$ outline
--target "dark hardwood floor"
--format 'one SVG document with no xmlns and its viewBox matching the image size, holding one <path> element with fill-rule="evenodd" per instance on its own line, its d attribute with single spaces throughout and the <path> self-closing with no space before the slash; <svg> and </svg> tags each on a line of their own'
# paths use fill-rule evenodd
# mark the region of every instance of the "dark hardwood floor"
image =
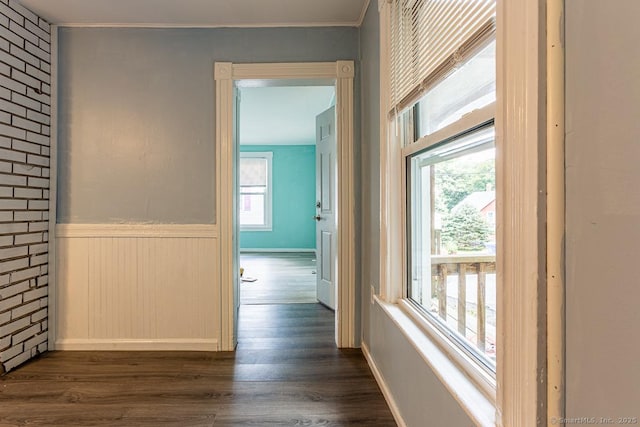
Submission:
<svg viewBox="0 0 640 427">
<path fill-rule="evenodd" d="M 316 293 L 316 264 L 315 253 L 241 253 L 240 264 L 245 270 L 245 275 L 257 279 L 255 282 L 242 282 L 240 288 L 241 304 L 313 303 L 317 302 Z"/>
<path fill-rule="evenodd" d="M 393 418 L 360 350 L 338 350 L 334 344 L 334 314 L 319 304 L 242 305 L 239 327 L 239 345 L 236 352 L 209 353 L 189 352 L 51 352 L 0 378 L 0 426 L 36 425 L 53 426 L 363 426 L 396 426 Z"/>
</svg>

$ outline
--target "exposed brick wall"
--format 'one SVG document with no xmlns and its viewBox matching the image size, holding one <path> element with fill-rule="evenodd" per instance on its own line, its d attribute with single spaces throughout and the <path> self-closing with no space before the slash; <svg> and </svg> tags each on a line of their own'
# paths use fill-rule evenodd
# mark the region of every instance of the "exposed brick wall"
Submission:
<svg viewBox="0 0 640 427">
<path fill-rule="evenodd" d="M 50 75 L 51 65 L 49 24 L 13 0 L 0 0 L 0 375 L 47 349 L 48 265 L 48 237 L 50 109 Z"/>
</svg>

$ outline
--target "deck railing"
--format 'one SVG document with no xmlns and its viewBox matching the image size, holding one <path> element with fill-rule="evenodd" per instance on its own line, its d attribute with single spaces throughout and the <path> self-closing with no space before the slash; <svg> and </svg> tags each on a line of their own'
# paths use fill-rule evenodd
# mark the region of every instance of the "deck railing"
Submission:
<svg viewBox="0 0 640 427">
<path fill-rule="evenodd" d="M 447 275 L 458 275 L 458 283 L 457 320 L 458 331 L 466 337 L 467 323 L 467 303 L 466 299 L 467 287 L 466 282 L 468 274 L 477 274 L 477 323 L 476 344 L 480 350 L 485 351 L 486 343 L 486 274 L 496 272 L 495 255 L 432 255 L 431 260 L 433 280 L 431 294 L 438 297 L 438 315 L 447 322 Z"/>
</svg>

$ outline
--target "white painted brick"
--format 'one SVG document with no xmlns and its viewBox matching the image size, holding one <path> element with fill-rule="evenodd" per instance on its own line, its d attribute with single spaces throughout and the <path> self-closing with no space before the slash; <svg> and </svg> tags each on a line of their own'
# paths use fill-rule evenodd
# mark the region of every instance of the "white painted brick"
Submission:
<svg viewBox="0 0 640 427">
<path fill-rule="evenodd" d="M 6 246 L 13 245 L 13 237 L 15 237 L 11 235 L 9 236 L 0 236 L 0 246 Z"/>
<path fill-rule="evenodd" d="M 33 78 L 37 79 L 39 83 L 43 83 L 48 84 L 50 83 L 50 74 L 46 73 L 39 69 L 41 68 L 34 67 L 30 65 L 26 65 L 25 72 L 25 73 Z M 35 86 L 36 88 L 39 86 Z"/>
<path fill-rule="evenodd" d="M 42 213 L 42 219 L 45 220 L 49 220 L 49 211 L 46 211 Z"/>
<path fill-rule="evenodd" d="M 48 349 L 48 341 L 43 342 L 45 343 L 39 344 L 37 348 L 39 353 L 43 353 L 47 351 Z M 47 330 L 46 329 L 43 325 L 43 330 Z"/>
<path fill-rule="evenodd" d="M 45 114 L 50 115 L 51 111 L 51 107 L 43 104 L 42 107 L 42 112 Z"/>
<path fill-rule="evenodd" d="M 11 68 L 7 65 L 1 62 L 0 63 L 0 74 L 7 75 L 7 76 L 10 75 L 11 71 Z"/>
<path fill-rule="evenodd" d="M 30 53 L 34 55 L 42 60 L 47 62 L 50 63 L 51 61 L 51 57 L 50 53 L 47 52 L 38 47 L 36 44 L 31 43 L 31 42 L 32 41 L 29 40 L 25 41 L 25 49 Z"/>
<path fill-rule="evenodd" d="M 19 257 L 28 255 L 28 247 L 12 247 L 8 248 L 0 249 L 0 259 L 6 259 Z M 3 289 L 0 289 L 0 298 L 4 295 Z"/>
<path fill-rule="evenodd" d="M 18 93 L 13 93 L 11 97 L 12 101 L 27 108 L 39 111 L 41 107 L 41 103 L 36 100 Z"/>
<path fill-rule="evenodd" d="M 0 147 L 9 148 L 11 147 L 11 139 L 7 137 L 3 136 L 0 135 Z"/>
<path fill-rule="evenodd" d="M 5 337 L 0 338 L 0 349 L 5 349 L 9 347 L 11 343 L 11 337 L 9 336 Z"/>
<path fill-rule="evenodd" d="M 41 124 L 48 125 L 50 124 L 50 118 L 48 115 L 32 111 L 29 111 L 27 114 L 28 119 L 37 122 Z"/>
<path fill-rule="evenodd" d="M 50 154 L 50 147 L 43 146 L 42 148 L 41 146 L 41 154 L 45 156 L 49 156 Z M 47 107 L 45 106 L 44 106 L 42 107 Z"/>
<path fill-rule="evenodd" d="M 0 174 L 0 185 L 13 185 L 22 186 L 27 185 L 27 178 L 23 176 L 10 175 L 6 174 Z"/>
<path fill-rule="evenodd" d="M 35 20 L 35 25 L 34 23 L 30 21 L 26 21 L 25 24 L 25 28 L 32 33 L 38 36 L 40 40 L 39 41 L 40 45 L 43 41 L 48 40 L 50 40 L 50 35 L 42 29 L 37 25 L 37 20 Z"/>
<path fill-rule="evenodd" d="M 28 209 L 31 210 L 44 210 L 48 209 L 49 205 L 49 204 L 48 200 L 29 200 L 28 203 Z"/>
<path fill-rule="evenodd" d="M 4 362 L 10 359 L 23 352 L 23 343 L 19 343 L 0 353 L 0 361 Z"/>
<path fill-rule="evenodd" d="M 28 229 L 29 227 L 29 232 L 45 231 L 48 230 L 49 224 L 48 222 L 38 222 L 36 223 L 30 223 Z"/>
<path fill-rule="evenodd" d="M 4 300 L 0 301 L 0 312 L 8 310 L 18 306 L 23 303 L 23 294 L 19 294 Z M 4 336 L 9 334 L 16 330 L 20 329 L 28 325 L 30 323 L 24 323 L 14 322 L 0 327 L 0 336 Z"/>
<path fill-rule="evenodd" d="M 48 309 L 46 308 L 42 308 L 44 309 L 41 309 L 35 313 L 31 315 L 31 321 L 33 322 L 37 322 L 42 320 L 46 318 L 48 313 Z"/>
<path fill-rule="evenodd" d="M 30 303 L 22 305 L 12 310 L 12 319 L 17 319 L 22 317 L 27 314 L 31 314 L 39 310 L 40 310 L 40 306 L 39 301 L 35 301 Z"/>
<path fill-rule="evenodd" d="M 0 134 L 10 137 L 15 138 L 25 139 L 26 137 L 26 131 L 21 129 L 17 129 L 13 127 L 5 125 L 6 124 L 0 124 Z"/>
<path fill-rule="evenodd" d="M 43 219 L 42 216 L 42 212 L 34 211 L 30 212 L 26 211 L 21 211 L 23 212 L 14 212 L 14 220 L 17 221 L 39 221 Z M 0 245 L 1 247 L 1 242 Z"/>
<path fill-rule="evenodd" d="M 30 64 L 36 67 L 40 67 L 40 62 L 39 58 L 31 54 L 20 47 L 12 44 L 10 48 L 10 54 L 20 59 L 26 63 Z"/>
<path fill-rule="evenodd" d="M 10 0 L 9 3 L 10 7 L 18 13 L 27 19 L 32 21 L 33 22 L 37 24 L 39 17 L 32 12 L 20 4 L 18 0 Z M 28 21 L 25 21 L 25 25 L 26 23 Z"/>
<path fill-rule="evenodd" d="M 18 245 L 34 243 L 38 242 L 38 243 L 43 241 L 43 234 L 41 233 L 34 233 L 30 234 L 20 234 L 15 236 L 14 241 L 16 245 Z"/>
<path fill-rule="evenodd" d="M 42 39 L 41 39 L 38 46 L 46 52 L 51 53 L 51 48 L 50 43 Z"/>
<path fill-rule="evenodd" d="M 13 116 L 12 123 L 13 126 L 30 131 L 37 132 L 41 132 L 41 125 L 40 123 L 25 119 L 17 116 Z M 40 151 L 39 147 L 37 147 L 37 153 L 41 152 Z M 27 151 L 33 152 L 34 151 L 28 150 L 22 150 Z M 15 146 L 16 141 L 14 141 Z"/>
<path fill-rule="evenodd" d="M 43 61 L 41 61 L 40 69 L 44 72 L 50 74 L 51 72 L 51 68 L 50 64 L 47 63 Z"/>
<path fill-rule="evenodd" d="M 41 274 L 46 275 L 48 272 L 48 265 L 45 265 L 41 266 Z"/>
<path fill-rule="evenodd" d="M 7 51 L 8 51 L 10 47 L 10 43 L 6 40 L 5 39 L 0 37 L 0 49 Z"/>
<path fill-rule="evenodd" d="M 7 28 L 1 27 L 0 28 L 0 37 L 1 37 L 17 46 L 23 47 L 25 42 L 23 38 L 14 32 Z M 10 24 L 11 26 L 11 21 Z"/>
<path fill-rule="evenodd" d="M 16 115 L 22 117 L 26 117 L 26 108 L 12 102 L 7 101 L 2 103 L 2 109 L 14 115 Z"/>
<path fill-rule="evenodd" d="M 27 86 L 24 84 L 9 77 L 0 74 L 0 85 L 15 92 L 19 92 L 21 94 L 26 94 Z"/>
<path fill-rule="evenodd" d="M 12 272 L 9 279 L 13 282 L 21 282 L 25 280 L 37 277 L 40 273 L 39 266 L 30 268 L 18 271 Z"/>
<path fill-rule="evenodd" d="M 39 134 L 31 132 L 27 132 L 27 136 L 26 137 L 27 141 L 37 144 L 44 145 L 48 146 L 50 142 L 49 141 L 49 136 Z M 40 149 L 38 146 L 38 151 L 30 151 L 37 154 L 41 153 L 40 152 Z"/>
<path fill-rule="evenodd" d="M 9 23 L 9 18 L 3 15 L 0 15 L 0 26 L 7 27 L 8 27 Z M 1 1 L 3 0 L 0 0 Z"/>
<path fill-rule="evenodd" d="M 17 366 L 18 366 L 25 362 L 31 358 L 30 352 L 28 351 L 22 353 L 14 358 L 8 361 L 3 363 L 4 369 L 7 371 L 11 370 Z"/>
<path fill-rule="evenodd" d="M 12 142 L 12 148 L 15 150 L 39 154 L 40 152 L 40 148 L 38 145 L 14 139 Z M 29 139 L 28 134 L 32 133 L 28 131 L 27 135 L 27 139 Z M 35 124 L 38 128 L 39 128 L 39 124 Z"/>
<path fill-rule="evenodd" d="M 21 343 L 37 334 L 37 333 L 41 332 L 41 324 L 36 324 L 12 336 L 12 345 L 17 345 L 15 344 Z"/>
<path fill-rule="evenodd" d="M 26 223 L 3 223 L 5 224 L 0 224 L 0 234 L 20 233 L 27 232 L 28 227 Z"/>
<path fill-rule="evenodd" d="M 29 187 L 33 187 L 48 188 L 49 186 L 49 179 L 42 178 L 28 177 L 28 185 Z"/>
<path fill-rule="evenodd" d="M 49 158 L 47 157 L 40 156 L 29 154 L 26 159 L 26 163 L 32 164 L 40 166 L 49 167 Z M 1 156 L 0 154 L 0 158 L 2 158 Z"/>
<path fill-rule="evenodd" d="M 48 168 L 43 168 L 42 171 L 42 177 L 50 178 L 50 169 Z M 47 192 L 48 193 L 48 190 L 44 190 Z M 44 197 L 48 197 L 48 194 L 47 195 Z"/>
<path fill-rule="evenodd" d="M 46 276 L 39 276 L 37 279 L 37 287 L 40 287 L 48 284 L 48 275 L 44 275 Z"/>
<path fill-rule="evenodd" d="M 43 242 L 48 242 L 48 232 L 44 232 L 43 235 Z M 48 215 L 48 211 L 46 214 Z M 43 215 L 44 217 L 44 214 Z"/>
<path fill-rule="evenodd" d="M 40 93 L 36 92 L 33 88 L 27 87 L 27 96 L 33 99 L 45 104 L 50 105 L 50 95 L 45 93 Z M 43 83 L 43 87 L 44 89 L 44 85 Z"/>
<path fill-rule="evenodd" d="M 45 189 L 43 191 L 43 198 L 48 199 L 49 199 L 50 191 L 51 190 Z M 44 168 L 43 170 L 43 174 L 48 174 L 46 175 L 48 178 L 49 174 L 48 176 L 49 169 L 48 168 Z"/>
<path fill-rule="evenodd" d="M 8 261 L 0 262 L 0 273 L 4 273 L 6 272 L 24 268 L 28 267 L 28 258 L 22 258 L 20 259 Z"/>
<path fill-rule="evenodd" d="M 24 26 L 14 22 L 10 22 L 9 27 L 10 30 L 22 38 L 31 42 L 37 44 L 39 43 L 39 39 L 37 35 L 27 30 Z"/>
<path fill-rule="evenodd" d="M 50 24 L 45 20 L 41 18 L 39 18 L 38 24 L 40 28 L 44 30 L 46 33 L 50 34 Z"/>
<path fill-rule="evenodd" d="M 37 244 L 29 246 L 29 254 L 33 255 L 34 254 L 48 253 L 48 244 L 46 243 L 40 243 L 42 244 Z"/>
<path fill-rule="evenodd" d="M 40 255 L 32 256 L 30 259 L 30 265 L 35 266 L 37 266 L 48 263 L 48 254 L 42 254 Z"/>
<path fill-rule="evenodd" d="M 45 83 L 43 83 L 42 86 L 42 92 L 47 93 L 45 94 L 51 95 L 51 86 L 49 84 Z"/>
<path fill-rule="evenodd" d="M 0 61 L 1 61 L 13 67 L 22 71 L 25 71 L 25 62 L 21 60 L 21 59 L 9 54 L 9 53 L 2 51 L 0 51 Z"/>
<path fill-rule="evenodd" d="M 34 176 L 38 177 L 42 176 L 42 168 L 31 165 L 15 164 L 13 166 L 13 172 L 14 174 Z M 41 194 L 35 196 L 33 197 L 40 198 Z"/>
<path fill-rule="evenodd" d="M 26 291 L 29 289 L 29 282 L 25 281 L 17 284 L 2 288 L 0 288 L 0 298 L 5 299 Z"/>
<path fill-rule="evenodd" d="M 38 189 L 24 188 L 15 188 L 14 193 L 14 197 L 18 198 L 27 199 L 41 199 L 43 195 L 42 190 Z"/>
<path fill-rule="evenodd" d="M 0 199 L 0 209 L 5 210 L 22 210 L 27 209 L 27 200 L 5 199 Z M 7 232 L 18 232 L 23 230 L 12 230 Z"/>
<path fill-rule="evenodd" d="M 12 9 L 8 6 L 4 4 L 0 4 L 0 12 L 14 21 L 22 25 L 24 24 L 24 17 Z"/>
<path fill-rule="evenodd" d="M 13 187 L 0 187 L 0 197 L 9 197 L 9 198 L 13 197 Z"/>
<path fill-rule="evenodd" d="M 27 155 L 23 153 L 18 153 L 14 151 L 8 149 L 4 149 L 0 148 L 0 159 L 2 159 L 11 161 L 24 163 L 27 159 Z"/>
<path fill-rule="evenodd" d="M 13 221 L 13 212 L 9 211 L 0 211 L 0 221 L 5 222 Z"/>
<path fill-rule="evenodd" d="M 11 124 L 11 120 L 12 118 L 11 114 L 8 113 L 3 111 L 0 111 L 0 122 L 5 123 L 9 125 Z"/>
<path fill-rule="evenodd" d="M 3 313 L 0 313 L 0 325 L 3 325 L 11 320 L 11 311 L 7 311 Z"/>
<path fill-rule="evenodd" d="M 11 163 L 0 161 L 0 172 L 9 173 L 11 173 L 13 168 Z"/>
<path fill-rule="evenodd" d="M 46 287 L 37 288 L 31 291 L 22 294 L 25 302 L 34 300 L 45 297 L 48 295 L 48 286 L 44 286 Z M 41 307 L 43 307 L 47 306 L 47 301 L 42 301 L 41 299 L 40 303 Z"/>
<path fill-rule="evenodd" d="M 41 333 L 26 341 L 25 340 L 24 347 L 25 349 L 29 349 L 33 348 L 46 341 L 47 339 L 47 334 L 45 333 Z"/>
<path fill-rule="evenodd" d="M 0 286 L 4 286 L 9 284 L 10 280 L 10 274 L 6 274 L 4 275 L 0 275 Z"/>
<path fill-rule="evenodd" d="M 10 100 L 11 98 L 11 91 L 5 88 L 1 87 L 0 88 L 0 98 L 7 100 Z M 2 39 L 0 39 L 0 49 L 2 46 Z"/>
<path fill-rule="evenodd" d="M 44 332 L 45 331 L 48 329 L 48 319 L 44 319 L 41 323 L 41 328 Z M 41 302 L 41 306 L 43 306 L 43 307 L 48 305 L 45 304 L 44 306 L 42 304 L 42 300 Z"/>
</svg>

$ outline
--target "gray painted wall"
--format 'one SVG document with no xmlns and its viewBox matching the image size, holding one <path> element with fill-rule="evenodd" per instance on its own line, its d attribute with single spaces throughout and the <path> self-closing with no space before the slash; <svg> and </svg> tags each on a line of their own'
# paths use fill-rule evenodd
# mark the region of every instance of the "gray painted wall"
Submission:
<svg viewBox="0 0 640 427">
<path fill-rule="evenodd" d="M 640 326 L 640 280 L 635 269 L 640 251 L 640 166 L 640 32 L 637 19 L 640 14 L 640 3 L 636 0 L 617 0 L 613 2 L 584 0 L 566 2 L 566 65 L 567 125 L 566 148 L 567 194 L 566 323 L 567 415 L 571 417 L 640 417 L 640 345 L 638 341 Z"/>
<path fill-rule="evenodd" d="M 380 190 L 379 127 L 380 120 L 379 87 L 379 16 L 376 2 L 371 2 L 360 31 L 361 52 L 362 116 L 362 153 L 361 157 L 362 207 L 360 219 L 362 231 L 360 243 L 362 261 L 361 270 L 362 291 L 361 296 L 363 341 L 367 346 L 389 389 L 407 426 L 412 427 L 424 426 L 426 421 L 432 426 L 470 426 L 474 424 L 393 321 L 379 306 L 370 304 L 370 285 L 374 285 L 375 293 L 379 293 L 379 263 L 380 249 L 379 234 Z"/>
<path fill-rule="evenodd" d="M 358 58 L 358 29 L 335 28 L 214 29 L 112 29 L 64 28 L 59 30 L 59 120 L 58 223 L 106 223 L 129 222 L 171 223 L 215 223 L 215 109 L 213 67 L 214 61 L 251 62 L 287 62 L 353 60 Z"/>
</svg>

